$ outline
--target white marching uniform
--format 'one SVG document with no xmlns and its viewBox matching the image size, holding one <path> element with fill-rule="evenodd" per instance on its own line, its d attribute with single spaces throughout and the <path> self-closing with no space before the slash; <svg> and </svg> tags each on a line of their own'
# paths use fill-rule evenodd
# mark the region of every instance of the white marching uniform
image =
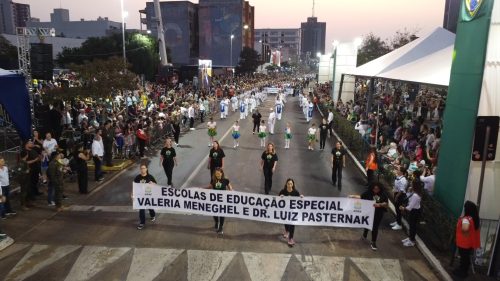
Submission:
<svg viewBox="0 0 500 281">
<path fill-rule="evenodd" d="M 226 97 L 225 101 L 224 99 L 225 103 L 225 112 L 224 116 L 226 116 L 223 118 L 227 118 L 228 116 L 229 110 L 229 106 L 230 102 L 229 98 Z"/>
<path fill-rule="evenodd" d="M 241 99 L 239 108 L 240 110 L 240 118 L 241 120 L 246 118 L 245 111 L 246 113 L 246 105 L 243 99 L 242 101 Z"/>
<path fill-rule="evenodd" d="M 270 113 L 268 120 L 268 126 L 269 132 L 270 134 L 274 134 L 274 128 L 276 120 L 276 115 L 274 111 Z"/>
<path fill-rule="evenodd" d="M 223 98 L 220 103 L 220 107 L 221 119 L 225 119 L 226 115 L 227 108 L 226 107 L 226 102 Z"/>
<path fill-rule="evenodd" d="M 282 116 L 282 113 L 284 109 L 284 105 L 282 100 L 280 99 L 281 100 L 276 100 L 275 105 L 275 111 L 277 120 L 281 120 Z"/>
<path fill-rule="evenodd" d="M 235 94 L 231 99 L 233 113 L 234 111 L 235 113 L 238 108 L 238 99 Z"/>
<path fill-rule="evenodd" d="M 312 102 L 310 100 L 308 106 L 307 118 L 307 122 L 311 122 L 310 121 L 312 118 L 313 114 L 313 110 L 314 106 Z"/>
</svg>

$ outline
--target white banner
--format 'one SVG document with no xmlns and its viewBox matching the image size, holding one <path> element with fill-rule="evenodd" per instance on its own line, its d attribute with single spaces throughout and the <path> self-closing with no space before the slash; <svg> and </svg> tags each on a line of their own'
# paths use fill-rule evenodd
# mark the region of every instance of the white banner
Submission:
<svg viewBox="0 0 500 281">
<path fill-rule="evenodd" d="M 182 189 L 171 188 L 152 184 L 145 184 L 133 183 L 133 209 L 152 209 L 211 216 L 221 216 L 283 224 L 346 227 L 372 229 L 374 212 L 373 201 L 345 198 L 304 197 L 304 198 L 287 196 L 283 197 L 231 191 L 221 191 L 196 188 Z"/>
</svg>

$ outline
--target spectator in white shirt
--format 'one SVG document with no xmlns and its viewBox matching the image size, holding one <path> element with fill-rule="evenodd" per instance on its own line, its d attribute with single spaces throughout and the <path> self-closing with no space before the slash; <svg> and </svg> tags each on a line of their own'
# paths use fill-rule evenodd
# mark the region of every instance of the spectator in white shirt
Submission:
<svg viewBox="0 0 500 281">
<path fill-rule="evenodd" d="M 104 152 L 104 147 L 102 139 L 100 135 L 102 130 L 98 129 L 96 133 L 93 140 L 92 147 L 92 152 L 95 169 L 95 181 L 101 181 L 103 180 L 102 171 L 102 163 Z"/>
<path fill-rule="evenodd" d="M 402 213 L 399 207 L 404 205 L 407 199 L 406 191 L 408 186 L 408 181 L 406 177 L 406 171 L 404 167 L 402 167 L 396 171 L 396 177 L 394 183 L 393 191 L 395 204 L 396 214 L 396 221 L 391 224 L 393 230 L 398 230 L 402 229 Z"/>
<path fill-rule="evenodd" d="M 328 109 L 328 116 L 327 120 L 329 128 L 329 134 L 331 138 L 333 134 L 333 123 L 334 115 L 331 109 Z"/>
<path fill-rule="evenodd" d="M 195 105 L 191 104 L 188 109 L 188 113 L 189 123 L 190 130 L 195 130 L 194 126 L 194 122 L 195 112 L 194 106 Z"/>
<path fill-rule="evenodd" d="M 427 167 L 425 167 L 424 174 L 420 176 L 420 180 L 422 181 L 424 185 L 424 188 L 430 196 L 431 195 L 433 194 L 434 186 L 435 181 L 436 167 L 433 168 L 431 172 Z M 427 174 L 428 174 L 428 176 L 424 176 Z"/>
<path fill-rule="evenodd" d="M 48 155 L 49 155 L 53 154 L 51 153 L 57 150 L 58 145 L 56 140 L 52 138 L 51 133 L 46 133 L 46 137 L 43 142 L 43 147 L 46 151 Z"/>
<path fill-rule="evenodd" d="M 0 196 L 3 196 L 5 201 L 2 203 L 3 207 L 0 206 L 1 214 L 0 214 L 2 219 L 6 219 L 7 216 L 14 215 L 16 214 L 16 212 L 12 210 L 10 203 L 10 190 L 9 173 L 7 165 L 6 167 L 4 158 L 0 156 L 0 183 L 1 187 Z"/>
</svg>

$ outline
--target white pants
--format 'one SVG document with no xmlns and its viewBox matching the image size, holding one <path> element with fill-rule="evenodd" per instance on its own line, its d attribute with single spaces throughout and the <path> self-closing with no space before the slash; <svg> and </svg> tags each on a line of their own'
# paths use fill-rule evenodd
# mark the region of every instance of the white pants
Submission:
<svg viewBox="0 0 500 281">
<path fill-rule="evenodd" d="M 274 134 L 274 128 L 275 124 L 273 123 L 268 123 L 269 132 L 270 134 Z"/>
<path fill-rule="evenodd" d="M 260 145 L 261 147 L 265 147 L 266 139 L 267 138 L 261 138 L 260 141 Z"/>
<path fill-rule="evenodd" d="M 280 120 L 281 120 L 282 116 L 282 113 L 276 113 L 277 119 Z"/>
<path fill-rule="evenodd" d="M 245 119 L 246 115 L 245 117 L 245 112 L 241 112 L 240 110 L 240 118 L 241 120 Z"/>
<path fill-rule="evenodd" d="M 290 139 L 285 139 L 285 148 L 289 148 L 290 146 Z"/>
</svg>

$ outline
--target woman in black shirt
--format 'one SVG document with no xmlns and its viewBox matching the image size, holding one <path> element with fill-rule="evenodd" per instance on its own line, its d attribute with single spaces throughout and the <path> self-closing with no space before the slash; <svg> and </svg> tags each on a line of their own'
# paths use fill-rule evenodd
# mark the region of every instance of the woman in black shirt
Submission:
<svg viewBox="0 0 500 281">
<path fill-rule="evenodd" d="M 137 183 L 157 183 L 154 177 L 148 173 L 148 168 L 146 164 L 141 164 L 140 167 L 140 174 L 135 177 L 134 182 Z M 145 225 L 145 209 L 141 209 L 139 212 L 140 223 L 137 227 L 138 231 L 139 230 L 143 229 Z M 154 222 L 156 219 L 156 215 L 154 210 L 152 209 L 148 209 L 151 218 L 151 222 Z"/>
<path fill-rule="evenodd" d="M 221 168 L 221 170 L 224 166 L 224 159 L 225 155 L 223 150 L 221 149 L 218 141 L 214 141 L 211 149 L 210 149 L 207 167 L 210 171 L 211 180 L 213 179 L 213 175 L 215 171 L 217 168 Z"/>
<path fill-rule="evenodd" d="M 294 180 L 289 178 L 290 179 L 287 179 L 286 183 L 283 189 L 279 192 L 279 196 L 281 197 L 286 196 L 300 196 L 301 198 L 305 197 L 295 188 L 295 185 Z M 295 243 L 294 238 L 293 240 L 295 227 L 296 226 L 292 225 L 284 224 L 285 230 L 283 234 L 283 238 L 288 239 L 288 244 L 291 248 Z"/>
<path fill-rule="evenodd" d="M 170 138 L 165 139 L 165 145 L 162 149 L 160 153 L 161 157 L 160 160 L 160 164 L 164 169 L 168 182 L 168 186 L 171 187 L 172 185 L 172 174 L 174 166 L 177 166 L 176 152 L 174 148 L 172 146 L 172 142 Z"/>
<path fill-rule="evenodd" d="M 267 151 L 264 151 L 261 157 L 261 168 L 264 174 L 265 182 L 265 194 L 269 194 L 270 191 L 272 187 L 272 176 L 275 171 L 277 165 L 278 159 L 278 157 L 275 151 L 275 148 L 273 143 L 268 143 L 266 150 Z"/>
<path fill-rule="evenodd" d="M 358 195 L 351 195 L 350 198 L 360 198 L 366 200 L 374 201 L 373 205 L 375 209 L 374 216 L 372 231 L 372 236 L 371 249 L 375 251 L 378 249 L 376 243 L 377 238 L 378 234 L 378 229 L 382 220 L 384 214 L 387 210 L 388 202 L 388 198 L 384 191 L 384 187 L 379 183 L 376 182 L 371 184 L 369 189 L 360 196 Z M 367 239 L 368 229 L 365 229 L 363 233 L 363 239 Z"/>
<path fill-rule="evenodd" d="M 228 190 L 232 191 L 233 189 L 231 185 L 229 180 L 225 178 L 224 172 L 223 172 L 222 168 L 216 168 L 214 174 L 213 173 L 213 178 L 208 187 L 208 189 L 221 190 Z M 215 228 L 216 232 L 220 235 L 223 235 L 223 227 L 225 218 L 224 217 L 214 216 Z"/>
</svg>

